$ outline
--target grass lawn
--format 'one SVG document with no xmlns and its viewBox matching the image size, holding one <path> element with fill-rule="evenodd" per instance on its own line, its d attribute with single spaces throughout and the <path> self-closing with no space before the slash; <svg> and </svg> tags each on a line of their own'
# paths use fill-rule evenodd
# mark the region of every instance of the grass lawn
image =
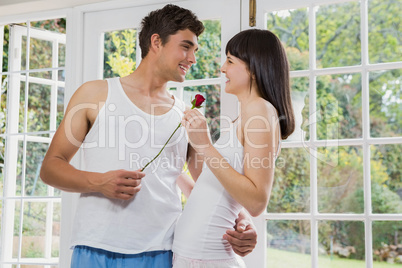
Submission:
<svg viewBox="0 0 402 268">
<path fill-rule="evenodd" d="M 268 248 L 267 251 L 267 268 L 311 268 L 311 255 L 292 252 Z M 365 261 L 348 259 L 342 259 L 334 256 L 333 260 L 326 256 L 318 256 L 318 262 L 319 268 L 365 268 L 366 266 Z M 402 267 L 402 264 L 389 264 L 385 262 L 373 262 L 373 268 L 393 268 Z"/>
</svg>

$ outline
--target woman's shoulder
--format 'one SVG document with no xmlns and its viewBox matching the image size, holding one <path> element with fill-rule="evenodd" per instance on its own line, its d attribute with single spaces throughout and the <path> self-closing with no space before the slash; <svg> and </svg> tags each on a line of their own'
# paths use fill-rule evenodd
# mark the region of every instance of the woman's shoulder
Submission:
<svg viewBox="0 0 402 268">
<path fill-rule="evenodd" d="M 275 107 L 269 102 L 266 100 L 262 98 L 256 98 L 247 105 L 244 112 L 244 117 L 246 117 L 242 119 L 246 119 L 257 116 L 265 118 L 269 120 L 270 120 L 274 117 L 275 119 L 277 116 L 277 111 Z"/>
</svg>

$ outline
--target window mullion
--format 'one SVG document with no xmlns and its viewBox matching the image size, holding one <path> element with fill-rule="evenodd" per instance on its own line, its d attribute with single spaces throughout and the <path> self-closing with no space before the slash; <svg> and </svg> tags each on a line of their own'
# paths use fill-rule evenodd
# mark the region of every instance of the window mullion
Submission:
<svg viewBox="0 0 402 268">
<path fill-rule="evenodd" d="M 368 142 L 370 138 L 369 97 L 369 74 L 367 68 L 369 64 L 368 41 L 368 0 L 363 0 L 361 3 L 361 56 L 363 69 L 361 78 L 362 80 L 362 113 L 363 147 L 363 173 L 364 197 L 365 227 L 365 252 L 366 268 L 372 268 L 373 264 L 373 256 L 372 225 L 372 221 L 369 216 L 372 214 L 371 207 L 371 173 L 370 161 L 371 157 L 370 146 Z"/>
<path fill-rule="evenodd" d="M 309 115 L 310 139 L 313 144 L 317 139 L 316 128 L 316 79 L 314 72 L 316 69 L 316 15 L 315 17 L 316 9 L 315 5 L 311 5 L 309 9 L 309 68 L 310 72 L 309 79 Z M 317 185 L 317 148 L 310 146 L 310 188 L 311 189 L 310 196 L 310 209 L 312 216 L 310 224 L 311 232 L 311 259 L 312 267 L 318 267 L 318 221 L 315 219 L 318 213 L 317 194 L 318 192 Z"/>
<path fill-rule="evenodd" d="M 52 81 L 55 81 L 55 83 L 52 83 L 51 87 L 50 108 L 50 123 L 49 130 L 56 130 L 57 118 L 57 106 L 58 80 L 58 71 L 53 69 L 52 74 Z M 53 40 L 52 45 L 52 66 L 53 68 L 58 67 L 58 63 L 59 59 L 58 50 L 59 43 L 58 40 Z"/>
<path fill-rule="evenodd" d="M 21 60 L 22 32 L 14 26 L 10 25 L 9 54 L 9 69 L 10 73 L 9 78 L 7 105 L 6 145 L 5 152 L 4 179 L 4 191 L 3 193 L 5 200 L 3 204 L 4 214 L 2 229 L 2 245 L 13 245 L 13 244 L 15 209 L 15 200 L 9 200 L 6 198 L 15 196 L 16 192 L 17 163 L 18 161 L 18 136 L 9 136 L 10 133 L 18 133 L 19 117 L 19 105 L 13 105 L 20 102 L 20 73 L 13 74 L 12 71 L 19 71 L 21 68 Z M 12 258 L 13 252 L 13 247 L 2 247 L 2 261 L 10 261 Z M 4 268 L 12 267 L 10 265 L 5 265 Z"/>
</svg>

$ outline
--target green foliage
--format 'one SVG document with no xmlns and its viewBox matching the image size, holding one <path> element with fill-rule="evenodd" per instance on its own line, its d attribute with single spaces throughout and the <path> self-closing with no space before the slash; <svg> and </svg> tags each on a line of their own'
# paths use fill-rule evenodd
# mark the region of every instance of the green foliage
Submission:
<svg viewBox="0 0 402 268">
<path fill-rule="evenodd" d="M 369 40 L 369 59 L 370 63 L 401 61 L 402 55 L 402 35 L 400 30 L 402 27 L 402 21 L 400 15 L 402 12 L 401 4 L 399 0 L 370 0 L 368 3 L 368 10 L 369 14 L 368 18 L 369 34 L 368 38 Z"/>
<path fill-rule="evenodd" d="M 107 58 L 106 64 L 103 64 L 109 66 L 104 75 L 105 78 L 109 77 L 118 76 L 122 77 L 128 75 L 134 71 L 136 66 L 136 51 L 135 51 L 137 39 L 137 31 L 132 29 L 127 30 L 110 32 L 105 34 L 105 61 Z"/>
</svg>

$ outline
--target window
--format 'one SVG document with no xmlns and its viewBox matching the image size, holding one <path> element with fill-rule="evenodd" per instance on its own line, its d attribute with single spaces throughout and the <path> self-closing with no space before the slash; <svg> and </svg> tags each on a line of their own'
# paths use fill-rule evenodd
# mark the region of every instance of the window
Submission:
<svg viewBox="0 0 402 268">
<path fill-rule="evenodd" d="M 399 31 L 402 21 L 400 17 L 401 7 L 393 0 L 331 1 L 321 0 L 295 4 L 274 3 L 270 1 L 261 1 L 257 4 L 260 14 L 258 25 L 277 34 L 285 46 L 291 67 L 292 97 L 296 119 L 296 130 L 283 145 L 281 156 L 277 161 L 275 180 L 270 203 L 265 214 L 267 238 L 266 243 L 266 267 L 345 267 L 345 260 L 352 259 L 355 267 L 381 267 L 383 262 L 402 263 L 395 248 L 402 243 L 401 229 L 402 211 L 402 180 L 400 174 L 402 160 L 401 115 L 402 108 L 401 97 L 402 42 Z"/>
<path fill-rule="evenodd" d="M 1 78 L 0 135 L 0 183 L 2 216 L 1 221 L 1 267 L 23 267 L 27 265 L 40 265 L 44 267 L 54 267 L 58 265 L 60 233 L 61 197 L 61 192 L 43 183 L 39 176 L 41 164 L 52 137 L 63 116 L 64 108 L 64 83 L 66 38 L 65 34 L 66 22 L 64 18 L 50 20 L 34 21 L 28 21 L 24 23 L 4 25 L 0 27 L 2 57 L 0 61 L 2 67 Z"/>
</svg>

